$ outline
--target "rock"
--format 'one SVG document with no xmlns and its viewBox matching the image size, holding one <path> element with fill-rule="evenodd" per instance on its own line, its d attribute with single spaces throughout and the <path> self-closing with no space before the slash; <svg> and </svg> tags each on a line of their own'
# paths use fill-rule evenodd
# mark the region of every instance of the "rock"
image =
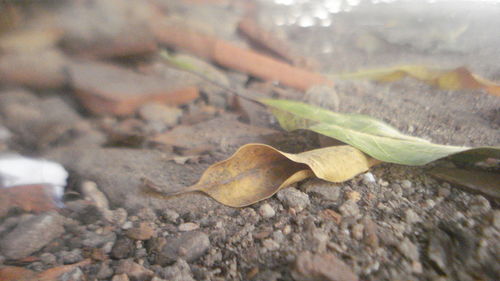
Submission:
<svg viewBox="0 0 500 281">
<path fill-rule="evenodd" d="M 84 274 L 80 268 L 78 267 L 68 272 L 63 273 L 57 280 L 60 281 L 85 281 L 86 279 Z"/>
<path fill-rule="evenodd" d="M 87 200 L 92 201 L 99 209 L 104 210 L 108 210 L 109 208 L 109 203 L 104 193 L 99 190 L 96 183 L 91 181 L 84 181 L 81 185 L 81 191 L 86 201 Z"/>
<path fill-rule="evenodd" d="M 352 200 L 348 200 L 338 208 L 343 217 L 350 217 L 357 218 L 361 217 L 359 208 L 356 202 Z"/>
<path fill-rule="evenodd" d="M 78 113 L 60 97 L 49 97 L 41 98 L 32 94 L 25 90 L 14 89 L 5 91 L 0 94 L 0 113 L 4 118 L 6 126 L 21 139 L 25 145 L 31 145 L 39 148 L 43 148 L 50 144 L 62 144 L 67 143 L 70 136 L 69 131 L 75 128 L 82 120 Z"/>
<path fill-rule="evenodd" d="M 120 274 L 125 274 L 129 277 L 130 281 L 144 281 L 149 280 L 153 277 L 154 273 L 150 270 L 137 263 L 133 262 L 130 258 L 125 260 L 121 260 L 115 270 L 115 274 L 119 275 Z"/>
<path fill-rule="evenodd" d="M 162 270 L 158 272 L 158 275 L 162 278 L 166 280 L 173 281 L 194 281 L 189 264 L 184 260 L 182 259 L 178 259 L 174 265 L 165 267 L 161 269 Z"/>
<path fill-rule="evenodd" d="M 144 4 L 139 1 L 130 1 L 110 0 L 112 1 L 98 2 L 91 5 L 86 5 L 79 2 L 73 2 L 57 12 L 55 22 L 64 32 L 63 45 L 66 50 L 82 56 L 94 58 L 104 58 L 130 56 L 153 52 L 157 50 L 157 45 L 149 24 L 157 18 L 157 11 L 153 6 Z"/>
<path fill-rule="evenodd" d="M 492 213 L 492 224 L 496 229 L 500 230 L 500 210 L 494 210 Z"/>
<path fill-rule="evenodd" d="M 5 54 L 4 53 L 0 59 L 0 84 L 21 85 L 25 85 L 30 87 L 46 89 L 47 88 L 57 88 L 63 86 L 66 81 L 66 77 L 64 72 L 64 68 L 68 63 L 68 58 L 58 51 L 52 49 L 42 50 L 43 51 Z"/>
<path fill-rule="evenodd" d="M 165 218 L 168 222 L 175 223 L 179 217 L 179 214 L 176 212 L 172 210 L 168 209 L 164 210 L 161 210 L 161 214 L 163 218 Z"/>
<path fill-rule="evenodd" d="M 128 215 L 126 210 L 122 208 L 116 208 L 118 209 L 112 211 L 110 210 L 104 210 L 103 213 L 104 218 L 110 223 L 116 225 L 120 226 L 122 225 L 126 222 L 127 218 Z"/>
<path fill-rule="evenodd" d="M 57 260 L 56 256 L 51 253 L 42 253 L 44 254 L 40 255 L 40 260 L 44 265 L 48 266 L 52 266 L 56 265 L 57 261 Z"/>
<path fill-rule="evenodd" d="M 293 187 L 291 187 L 280 190 L 277 194 L 278 199 L 286 206 L 290 208 L 294 208 L 297 212 L 299 212 L 306 208 L 310 203 L 309 196 Z"/>
<path fill-rule="evenodd" d="M 86 225 L 95 223 L 103 217 L 102 213 L 94 203 L 89 201 L 83 200 L 77 200 L 71 201 L 66 203 L 66 208 L 65 210 L 69 211 L 69 217 L 73 219 L 81 222 Z"/>
<path fill-rule="evenodd" d="M 146 240 L 150 239 L 154 234 L 155 236 L 155 230 L 151 223 L 147 222 L 141 222 L 135 226 L 131 228 L 126 231 L 126 235 L 130 238 L 136 240 Z"/>
<path fill-rule="evenodd" d="M 116 65 L 93 62 L 81 62 L 77 63 L 72 63 L 68 69 L 71 80 L 71 86 L 75 89 L 77 96 L 85 107 L 92 112 L 96 114 L 111 114 L 123 116 L 132 114 L 142 105 L 151 102 L 160 102 L 172 105 L 177 105 L 186 104 L 194 100 L 199 96 L 198 89 L 190 85 L 184 85 L 177 81 L 166 81 L 160 77 L 140 74 Z"/>
<path fill-rule="evenodd" d="M 189 262 L 194 261 L 203 255 L 207 251 L 210 246 L 210 241 L 208 235 L 202 232 L 195 231 L 193 232 L 189 232 L 183 233 L 179 236 L 174 238 L 167 239 L 166 244 L 160 251 L 157 257 L 156 263 L 162 266 L 170 264 L 174 262 L 180 258 L 184 259 Z"/>
<path fill-rule="evenodd" d="M 405 212 L 405 219 L 408 224 L 411 224 L 418 223 L 422 221 L 421 217 L 411 209 L 407 209 Z"/>
<path fill-rule="evenodd" d="M 103 262 L 100 267 L 97 273 L 96 277 L 99 279 L 109 280 L 109 279 L 113 274 L 113 270 L 107 262 Z"/>
<path fill-rule="evenodd" d="M 399 244 L 397 247 L 400 252 L 411 261 L 418 261 L 419 259 L 419 254 L 418 247 L 414 244 L 407 238 L 405 237 Z"/>
<path fill-rule="evenodd" d="M 63 264 L 72 264 L 83 260 L 82 250 L 80 249 L 74 249 L 70 251 L 61 251 L 58 255 L 59 258 Z"/>
<path fill-rule="evenodd" d="M 180 125 L 162 134 L 155 136 L 151 141 L 167 145 L 181 147 L 187 149 L 195 149 L 209 145 L 221 148 L 226 151 L 228 147 L 235 147 L 252 142 L 265 142 L 274 134 L 278 131 L 263 127 L 259 127 L 243 123 L 237 120 L 239 118 L 235 115 L 225 114 L 209 120 L 192 125 Z"/>
<path fill-rule="evenodd" d="M 364 226 L 364 242 L 368 245 L 373 249 L 375 249 L 379 247 L 379 240 L 377 232 L 377 225 L 368 217 L 364 217 L 366 218 L 363 218 L 362 222 Z"/>
<path fill-rule="evenodd" d="M 409 189 L 412 188 L 413 184 L 411 181 L 407 180 L 402 180 L 401 183 L 401 187 L 405 189 Z"/>
<path fill-rule="evenodd" d="M 118 238 L 111 251 L 111 257 L 115 259 L 124 259 L 131 256 L 135 248 L 134 241 L 126 237 L 121 237 L 119 238 Z"/>
<path fill-rule="evenodd" d="M 99 248 L 109 243 L 115 243 L 116 239 L 116 235 L 114 232 L 110 232 L 106 234 L 98 234 L 94 232 L 89 231 L 85 231 L 81 236 L 83 246 L 91 248 Z"/>
<path fill-rule="evenodd" d="M 269 251 L 275 251 L 279 249 L 280 247 L 279 243 L 272 239 L 264 239 L 262 243 L 265 249 L 267 249 Z"/>
<path fill-rule="evenodd" d="M 376 180 L 374 176 L 371 172 L 368 172 L 362 175 L 362 180 L 365 185 L 373 184 L 377 181 Z"/>
<path fill-rule="evenodd" d="M 0 252 L 6 257 L 10 259 L 18 259 L 26 257 L 42 248 L 43 247 L 53 240 L 61 236 L 64 232 L 63 221 L 63 217 L 53 212 L 43 214 L 33 217 L 18 224 L 14 229 L 4 236 L 0 243 Z"/>
<path fill-rule="evenodd" d="M 154 210 L 148 207 L 142 207 L 144 208 L 140 208 L 135 214 L 135 216 L 139 218 L 141 220 L 146 221 L 153 222 L 157 220 L 157 216 Z"/>
<path fill-rule="evenodd" d="M 124 274 L 120 274 L 114 275 L 112 279 L 110 280 L 113 281 L 130 281 L 130 280 L 127 275 L 128 274 L 122 273 Z"/>
<path fill-rule="evenodd" d="M 336 201 L 340 198 L 340 190 L 341 190 L 338 184 L 326 182 L 321 180 L 310 180 L 303 185 L 304 190 L 308 193 L 313 194 L 318 196 L 322 199 L 335 202 Z"/>
<path fill-rule="evenodd" d="M 182 110 L 176 107 L 166 105 L 157 103 L 149 103 L 141 106 L 138 111 L 139 116 L 144 120 L 150 123 L 158 123 L 162 125 L 162 127 L 172 127 L 176 125 L 183 112 Z"/>
<path fill-rule="evenodd" d="M 182 213 L 189 211 L 198 214 L 205 214 L 210 210 L 216 209 L 230 211 L 231 209 L 222 206 L 207 196 L 196 193 L 192 193 L 170 199 L 157 198 L 143 192 L 140 187 L 142 183 L 141 178 L 145 176 L 158 183 L 169 183 L 167 188 L 179 189 L 186 186 L 188 182 L 195 182 L 207 166 L 201 165 L 180 165 L 164 160 L 165 154 L 150 150 L 115 148 L 85 148 L 69 147 L 55 150 L 45 155 L 49 158 L 61 160 L 59 162 L 82 178 L 93 180 L 106 195 L 110 202 L 110 206 L 120 206 L 131 212 L 143 207 L 148 207 L 155 210 L 168 209 Z"/>
<path fill-rule="evenodd" d="M 468 210 L 471 215 L 478 215 L 486 213 L 491 209 L 491 206 L 489 202 L 484 196 L 480 195 L 475 195 L 471 200 L 468 205 Z"/>
<path fill-rule="evenodd" d="M 363 239 L 364 224 L 355 224 L 352 228 L 352 235 L 354 239 L 359 240 Z"/>
<path fill-rule="evenodd" d="M 314 255 L 307 251 L 299 254 L 297 257 L 294 269 L 291 273 L 295 281 L 309 281 L 313 280 L 330 281 L 355 281 L 359 280 L 358 278 L 346 264 L 335 256 L 327 253 Z"/>
<path fill-rule="evenodd" d="M 179 231 L 184 232 L 191 231 L 195 230 L 199 228 L 199 224 L 190 222 L 186 222 L 188 223 L 183 223 L 178 226 Z"/>
<path fill-rule="evenodd" d="M 259 207 L 259 214 L 264 218 L 270 218 L 274 216 L 276 212 L 275 211 L 270 204 L 266 203 L 265 203 Z"/>
</svg>

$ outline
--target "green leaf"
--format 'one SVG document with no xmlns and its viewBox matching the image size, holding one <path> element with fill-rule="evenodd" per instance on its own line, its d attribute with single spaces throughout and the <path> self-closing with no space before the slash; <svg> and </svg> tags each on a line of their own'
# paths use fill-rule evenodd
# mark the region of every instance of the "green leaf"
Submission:
<svg viewBox="0 0 500 281">
<path fill-rule="evenodd" d="M 423 139 L 406 135 L 400 132 L 395 128 L 381 121 L 365 115 L 336 113 L 325 109 L 295 101 L 270 99 L 260 99 L 259 101 L 268 106 L 284 129 L 290 131 L 298 129 L 307 129 L 326 136 L 334 138 L 351 145 L 371 156 L 381 161 L 406 165 L 424 165 L 433 161 L 452 155 L 460 154 L 462 160 L 469 161 L 477 160 L 478 156 L 487 157 L 500 158 L 500 147 L 481 147 L 475 148 L 435 144 Z"/>
</svg>

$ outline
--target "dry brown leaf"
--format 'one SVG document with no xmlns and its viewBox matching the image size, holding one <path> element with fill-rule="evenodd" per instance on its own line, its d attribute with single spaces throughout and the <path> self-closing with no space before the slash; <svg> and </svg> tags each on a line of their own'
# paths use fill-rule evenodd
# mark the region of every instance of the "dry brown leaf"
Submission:
<svg viewBox="0 0 500 281">
<path fill-rule="evenodd" d="M 234 155 L 227 159 L 211 166 L 206 170 L 197 184 L 180 190 L 166 190 L 146 180 L 145 185 L 150 190 L 168 196 L 194 191 L 202 191 L 221 203 L 233 207 L 244 207 L 270 197 L 282 188 L 312 176 L 333 182 L 343 182 L 367 170 L 378 162 L 352 146 L 337 146 L 318 149 L 296 154 L 286 153 L 264 144 L 247 144 L 240 148 Z"/>
<path fill-rule="evenodd" d="M 397 81 L 407 76 L 417 79 L 444 90 L 458 90 L 479 89 L 483 89 L 493 95 L 500 96 L 500 84 L 488 80 L 470 72 L 466 67 L 459 67 L 455 69 L 447 70 L 418 65 L 404 65 L 386 69 L 363 70 L 353 73 L 341 74 L 336 77 L 341 78 L 345 78 L 349 79 L 354 78 L 365 78 L 380 82 L 390 82 Z"/>
<path fill-rule="evenodd" d="M 477 193 L 481 193 L 496 199 L 500 199 L 500 175 L 498 174 L 482 171 L 466 170 L 462 169 L 438 167 L 431 170 L 430 173 L 433 176 L 437 178 L 451 183 L 457 185 L 461 186 L 465 189 Z"/>
</svg>

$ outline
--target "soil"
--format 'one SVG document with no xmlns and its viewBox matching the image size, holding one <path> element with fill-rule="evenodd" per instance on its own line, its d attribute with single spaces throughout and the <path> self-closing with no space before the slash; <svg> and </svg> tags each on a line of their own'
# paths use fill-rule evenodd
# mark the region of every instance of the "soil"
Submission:
<svg viewBox="0 0 500 281">
<path fill-rule="evenodd" d="M 212 91 L 231 94 L 205 86 L 202 98 L 181 107 L 182 115 L 175 125 L 137 116 L 121 117 L 99 116 L 89 113 L 68 89 L 41 90 L 1 85 L 0 127 L 11 133 L 10 139 L 0 138 L 2 153 L 17 152 L 60 162 L 71 174 L 63 201 L 65 208 L 40 214 L 12 213 L 0 220 L 0 270 L 14 265 L 38 271 L 91 259 L 91 264 L 80 266 L 57 280 L 396 280 L 496 280 L 500 274 L 500 210 L 495 199 L 434 179 L 427 171 L 434 166 L 454 167 L 459 164 L 444 160 L 421 167 L 382 164 L 340 185 L 312 178 L 283 190 L 275 196 L 245 208 L 229 208 L 202 194 L 190 193 L 171 198 L 161 198 L 141 192 L 141 180 L 144 176 L 173 190 L 195 183 L 209 165 L 227 158 L 241 145 L 250 142 L 268 143 L 281 150 L 295 152 L 320 146 L 324 141 L 314 134 L 302 131 L 289 133 L 281 131 L 272 116 L 261 109 L 252 116 L 241 116 L 230 103 L 213 101 Z M 418 3 L 360 4 L 349 11 L 331 14 L 332 24 L 327 26 L 276 25 L 273 21 L 293 16 L 293 9 L 307 4 L 282 5 L 260 0 L 258 17 L 262 26 L 284 35 L 297 52 L 318 62 L 322 73 L 335 73 L 407 64 L 428 64 L 451 68 L 465 65 L 471 71 L 494 81 L 500 81 L 500 58 L 497 53 L 500 37 L 492 35 L 500 24 L 500 6 L 490 3 Z M 483 91 L 443 91 L 409 78 L 394 83 L 380 84 L 364 81 L 334 81 L 339 102 L 337 111 L 364 114 L 381 119 L 408 134 L 428 139 L 435 143 L 472 146 L 500 145 L 500 99 Z M 203 22 L 221 37 L 248 44 L 230 28 L 242 13 L 241 6 L 230 1 L 218 1 L 214 4 L 193 4 L 188 1 L 156 1 L 185 17 Z M 243 74 L 217 67 L 233 89 L 270 89 Z M 47 233 L 48 240 L 31 244 L 32 235 L 18 235 L 23 229 Z M 153 57 L 143 73 L 160 73 L 164 71 Z M 306 12 L 327 4 L 310 0 Z M 297 92 L 283 87 L 281 93 L 297 97 Z M 163 134 L 161 142 L 151 140 L 150 135 Z M 140 67 L 141 63 L 125 59 L 125 63 Z M 221 28 L 217 23 L 222 17 L 228 25 Z M 52 227 L 41 226 L 39 221 L 49 221 Z"/>
</svg>

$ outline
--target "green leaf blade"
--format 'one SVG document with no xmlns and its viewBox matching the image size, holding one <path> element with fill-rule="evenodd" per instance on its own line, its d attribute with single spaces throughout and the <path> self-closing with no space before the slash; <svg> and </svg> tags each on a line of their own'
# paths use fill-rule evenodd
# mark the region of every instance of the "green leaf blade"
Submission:
<svg viewBox="0 0 500 281">
<path fill-rule="evenodd" d="M 351 145 L 371 156 L 381 161 L 406 165 L 424 165 L 431 162 L 451 155 L 460 154 L 466 160 L 478 155 L 494 157 L 500 157 L 500 147 L 485 147 L 473 148 L 435 144 L 420 138 L 405 135 L 393 127 L 381 121 L 368 116 L 353 114 L 345 114 L 333 112 L 317 107 L 294 101 L 269 99 L 261 99 L 260 102 L 267 105 L 278 120 L 281 126 L 286 130 L 307 129 L 329 137 L 334 138 Z"/>
</svg>

